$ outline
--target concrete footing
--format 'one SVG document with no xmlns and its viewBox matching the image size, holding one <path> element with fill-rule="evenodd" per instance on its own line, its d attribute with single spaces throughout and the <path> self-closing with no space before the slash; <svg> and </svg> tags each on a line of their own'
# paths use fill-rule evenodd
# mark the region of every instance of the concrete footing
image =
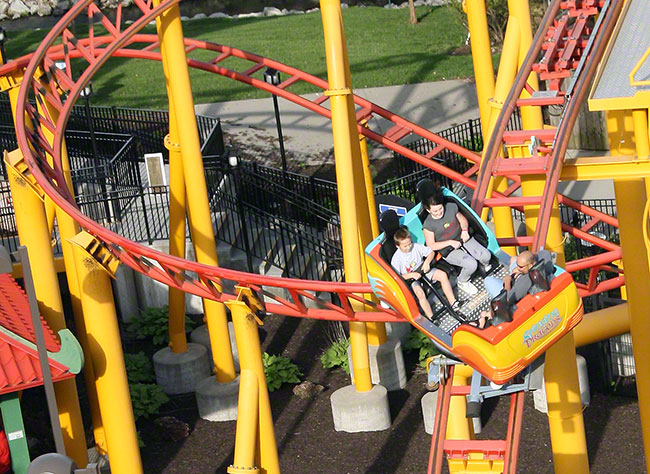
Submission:
<svg viewBox="0 0 650 474">
<path fill-rule="evenodd" d="M 232 382 L 224 383 L 217 382 L 216 376 L 211 376 L 200 381 L 197 385 L 195 392 L 199 414 L 203 419 L 210 421 L 232 421 L 237 419 L 238 394 L 239 390 L 239 375 Z"/>
<path fill-rule="evenodd" d="M 389 338 L 399 339 L 402 345 L 405 344 L 409 334 L 412 332 L 413 327 L 410 323 L 406 322 L 401 323 L 385 323 L 386 333 Z"/>
<path fill-rule="evenodd" d="M 378 346 L 368 346 L 371 377 L 372 384 L 381 384 L 389 391 L 399 390 L 405 387 L 407 382 L 406 372 L 400 340 L 397 338 L 389 338 L 385 343 Z M 354 370 L 352 362 L 351 347 L 348 347 L 348 358 L 351 369 L 351 376 L 354 383 Z"/>
<path fill-rule="evenodd" d="M 576 355 L 576 362 L 578 370 L 578 379 L 582 405 L 585 407 L 590 404 L 590 392 L 587 365 L 585 358 L 577 353 Z M 533 400 L 535 409 L 543 413 L 548 413 L 548 408 L 545 388 L 545 384 L 541 387 L 543 388 L 533 391 Z"/>
<path fill-rule="evenodd" d="M 188 348 L 186 352 L 182 353 L 175 353 L 168 347 L 162 349 L 156 352 L 153 357 L 153 361 L 157 384 L 162 388 L 165 393 L 171 395 L 178 394 L 189 393 L 194 391 L 198 382 L 203 379 L 209 376 L 211 372 L 207 351 L 202 345 L 193 343 L 188 343 Z"/>
<path fill-rule="evenodd" d="M 422 397 L 421 402 L 422 411 L 424 423 L 425 431 L 428 434 L 432 436 L 435 417 L 435 413 L 437 405 L 438 399 L 438 391 L 434 391 L 432 392 L 428 392 Z"/>
<path fill-rule="evenodd" d="M 390 412 L 386 388 L 381 385 L 375 385 L 369 392 L 358 392 L 353 385 L 349 385 L 335 391 L 330 398 L 335 430 L 349 433 L 379 431 L 388 429 L 391 424 Z"/>
<path fill-rule="evenodd" d="M 200 344 L 207 348 L 209 361 L 212 361 L 212 354 L 209 337 L 209 333 L 206 325 L 201 325 L 191 332 L 190 338 L 193 343 Z M 238 355 L 238 351 L 235 338 L 234 327 L 232 322 L 228 322 L 228 326 L 230 341 L 234 359 L 235 371 L 239 373 L 240 369 Z"/>
</svg>

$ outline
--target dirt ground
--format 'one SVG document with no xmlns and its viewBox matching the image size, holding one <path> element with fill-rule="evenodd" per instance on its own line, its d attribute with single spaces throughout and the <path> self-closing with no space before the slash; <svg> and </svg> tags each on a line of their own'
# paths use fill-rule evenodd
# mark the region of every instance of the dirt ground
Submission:
<svg viewBox="0 0 650 474">
<path fill-rule="evenodd" d="M 272 354 L 283 354 L 299 365 L 307 379 L 327 388 L 312 400 L 303 400 L 293 395 L 291 385 L 270 394 L 281 469 L 284 474 L 321 473 L 361 473 L 370 474 L 426 472 L 431 437 L 425 433 L 420 402 L 425 392 L 426 375 L 416 368 L 416 353 L 406 352 L 408 384 L 404 390 L 388 393 L 393 423 L 390 429 L 380 432 L 352 434 L 334 431 L 329 397 L 335 390 L 350 383 L 342 369 L 332 370 L 323 369 L 319 360 L 321 353 L 329 344 L 326 335 L 326 322 L 267 316 L 261 331 L 264 350 Z M 146 446 L 142 451 L 145 473 L 225 473 L 233 458 L 235 422 L 214 423 L 199 419 L 193 395 L 176 397 L 166 406 L 164 411 L 187 422 L 191 429 L 190 437 L 178 442 L 166 442 L 158 440 L 152 424 L 144 424 L 140 431 Z M 584 411 L 591 473 L 645 473 L 638 404 L 635 398 L 592 393 L 592 402 Z M 547 416 L 533 409 L 532 394 L 527 397 L 517 472 L 524 474 L 553 473 L 553 468 Z M 482 438 L 495 439 L 505 436 L 509 403 L 506 398 L 484 405 Z"/>
</svg>

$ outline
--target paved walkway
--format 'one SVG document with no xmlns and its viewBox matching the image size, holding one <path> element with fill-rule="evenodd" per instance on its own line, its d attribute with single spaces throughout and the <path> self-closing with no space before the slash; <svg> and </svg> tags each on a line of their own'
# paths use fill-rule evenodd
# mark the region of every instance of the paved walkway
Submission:
<svg viewBox="0 0 650 474">
<path fill-rule="evenodd" d="M 439 131 L 479 116 L 474 82 L 464 80 L 451 80 L 429 83 L 361 89 L 354 90 L 356 94 L 432 131 Z M 220 118 L 227 138 L 241 153 L 264 159 L 266 154 L 277 152 L 277 133 L 272 98 L 264 99 L 245 100 L 211 104 L 200 104 L 196 106 L 197 113 Z M 330 120 L 281 98 L 278 100 L 281 116 L 281 123 L 288 157 L 311 166 L 331 162 L 333 142 Z M 372 119 L 371 128 L 384 132 L 390 127 L 389 122 L 382 119 Z M 314 99 L 318 94 L 308 94 L 305 98 Z M 380 158 L 376 152 L 374 158 Z"/>
<path fill-rule="evenodd" d="M 475 86 L 471 80 L 450 80 L 437 82 L 372 88 L 354 90 L 356 94 L 434 132 L 448 128 L 479 116 Z M 272 98 L 195 105 L 197 113 L 221 118 L 226 141 L 240 156 L 269 164 L 279 165 L 279 152 Z M 328 119 L 283 99 L 279 99 L 282 129 L 290 168 L 299 168 L 301 163 L 311 166 L 333 163 L 333 147 L 331 123 Z M 560 191 L 577 200 L 614 198 L 612 181 L 594 182 L 576 182 L 560 183 Z M 388 158 L 393 154 L 382 147 L 371 148 L 371 160 Z M 373 119 L 372 128 L 384 132 L 390 127 L 389 122 L 382 119 Z M 317 94 L 308 94 L 305 98 L 314 99 Z"/>
</svg>

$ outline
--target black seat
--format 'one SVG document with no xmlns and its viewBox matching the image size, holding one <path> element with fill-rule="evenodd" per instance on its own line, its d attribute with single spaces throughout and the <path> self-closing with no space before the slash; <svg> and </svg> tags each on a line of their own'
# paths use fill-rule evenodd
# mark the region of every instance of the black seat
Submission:
<svg viewBox="0 0 650 474">
<path fill-rule="evenodd" d="M 391 209 L 385 211 L 380 215 L 379 222 L 379 226 L 384 234 L 384 239 L 381 245 L 380 256 L 390 264 L 393 256 L 396 250 L 396 246 L 393 238 L 395 233 L 400 228 L 399 217 L 395 211 Z"/>
<path fill-rule="evenodd" d="M 529 276 L 531 280 L 532 284 L 528 292 L 529 294 L 534 295 L 540 292 L 549 290 L 550 286 L 549 282 L 547 278 L 547 263 L 543 260 L 539 260 L 533 265 L 529 271 Z"/>
<path fill-rule="evenodd" d="M 418 216 L 421 222 L 424 223 L 424 221 L 428 215 L 422 204 L 426 198 L 434 194 L 436 187 L 432 180 L 426 178 L 421 180 L 417 183 L 416 190 L 417 196 L 419 201 L 421 205 L 418 212 Z"/>
<path fill-rule="evenodd" d="M 505 322 L 511 322 L 513 318 L 512 309 L 508 302 L 507 292 L 504 288 L 498 295 L 491 300 L 490 307 L 492 315 L 491 324 L 495 326 Z"/>
</svg>

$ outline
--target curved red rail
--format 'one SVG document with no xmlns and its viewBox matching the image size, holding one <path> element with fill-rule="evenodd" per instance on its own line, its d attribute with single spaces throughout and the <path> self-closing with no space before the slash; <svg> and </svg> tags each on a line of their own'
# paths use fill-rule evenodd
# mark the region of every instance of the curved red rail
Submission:
<svg viewBox="0 0 650 474">
<path fill-rule="evenodd" d="M 278 314 L 328 319 L 368 321 L 398 321 L 402 318 L 393 311 L 380 308 L 362 296 L 370 293 L 370 285 L 300 280 L 264 276 L 209 266 L 167 255 L 126 239 L 93 221 L 79 211 L 65 185 L 61 163 L 61 143 L 70 112 L 81 91 L 101 65 L 111 56 L 160 60 L 157 36 L 136 33 L 162 11 L 180 0 L 164 0 L 156 9 L 142 0 L 135 0 L 143 15 L 126 28 L 122 29 L 120 9 L 114 22 L 104 16 L 92 0 L 84 0 L 75 4 L 46 37 L 35 52 L 0 68 L 0 74 L 24 68 L 24 79 L 20 89 L 16 128 L 19 144 L 30 173 L 48 196 L 106 246 L 110 252 L 128 266 L 165 284 L 199 296 L 221 301 L 232 299 L 233 295 L 218 291 L 215 285 L 226 279 L 260 291 L 268 297 L 267 309 Z M 325 94 L 311 101 L 290 92 L 287 88 L 299 81 L 308 82 L 325 90 L 329 86 L 323 80 L 267 58 L 223 45 L 188 39 L 185 43 L 188 52 L 199 49 L 215 52 L 214 58 L 206 62 L 188 58 L 189 66 L 219 74 L 267 91 L 298 104 L 326 117 L 330 117 L 330 110 L 323 105 L 327 99 Z M 478 169 L 477 165 L 463 175 L 435 161 L 435 156 L 443 150 L 449 150 L 476 164 L 480 161 L 478 155 L 444 139 L 373 103 L 355 96 L 359 117 L 379 116 L 395 124 L 386 134 L 359 126 L 359 132 L 393 150 L 471 188 L 477 185 L 471 176 Z M 564 226 L 567 232 L 608 250 L 597 263 L 602 266 L 620 258 L 620 249 L 615 245 L 597 238 L 580 229 Z M 108 35 L 96 37 L 92 22 L 88 38 L 78 39 L 68 28 L 73 19 L 85 12 L 108 31 Z M 422 156 L 400 144 L 399 140 L 409 134 L 425 138 L 435 143 L 434 150 Z M 252 76 L 268 65 L 288 75 L 287 79 L 276 87 Z M 616 219 L 561 196 L 562 202 L 598 220 L 617 225 Z M 598 293 L 605 288 L 620 286 L 623 280 L 621 276 L 614 281 L 596 282 L 582 289 L 582 295 Z M 225 68 L 220 63 L 232 56 L 252 62 L 252 66 L 242 72 Z M 56 121 L 44 108 L 36 109 L 27 100 L 33 96 L 45 101 L 59 113 Z M 76 80 L 70 74 L 70 61 L 73 57 L 86 60 L 87 65 Z M 567 263 L 569 271 L 597 264 L 589 258 Z M 370 306 L 374 311 L 353 311 L 354 301 Z M 337 304 L 316 295 L 323 292 L 337 296 Z M 64 60 L 68 65 L 65 71 L 55 68 L 54 61 Z M 44 128 L 54 133 L 54 141 L 51 145 L 44 135 Z M 274 296 L 268 288 L 282 289 L 284 297 Z M 187 272 L 193 272 L 197 277 L 190 277 Z"/>
</svg>

